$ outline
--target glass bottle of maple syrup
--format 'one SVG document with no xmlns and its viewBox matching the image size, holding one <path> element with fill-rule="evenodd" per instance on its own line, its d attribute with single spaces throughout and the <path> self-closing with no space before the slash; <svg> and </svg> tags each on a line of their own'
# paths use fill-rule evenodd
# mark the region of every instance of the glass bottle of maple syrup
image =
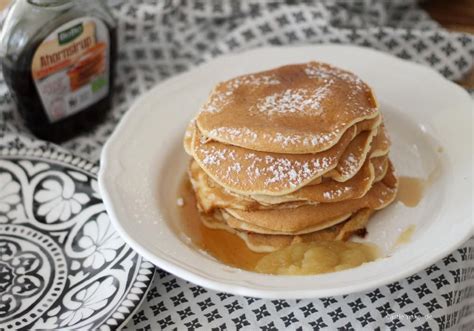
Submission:
<svg viewBox="0 0 474 331">
<path fill-rule="evenodd" d="M 102 120 L 106 112 L 111 106 L 111 95 L 114 77 L 113 65 L 116 57 L 116 23 L 106 6 L 99 0 L 16 0 L 8 12 L 0 38 L 0 47 L 1 65 L 4 77 L 19 111 L 27 127 L 38 137 L 55 142 L 62 142 L 80 133 L 92 128 Z"/>
</svg>

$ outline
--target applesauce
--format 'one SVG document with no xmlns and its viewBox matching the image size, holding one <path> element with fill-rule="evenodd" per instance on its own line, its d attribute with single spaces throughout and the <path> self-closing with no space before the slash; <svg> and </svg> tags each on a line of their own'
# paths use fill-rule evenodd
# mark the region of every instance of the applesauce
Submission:
<svg viewBox="0 0 474 331">
<path fill-rule="evenodd" d="M 255 268 L 255 272 L 278 275 L 309 275 L 333 272 L 356 267 L 368 262 L 375 260 L 378 256 L 376 247 L 372 245 L 361 243 L 337 241 L 320 241 L 322 242 L 298 243 L 266 255 L 259 260 Z"/>
</svg>

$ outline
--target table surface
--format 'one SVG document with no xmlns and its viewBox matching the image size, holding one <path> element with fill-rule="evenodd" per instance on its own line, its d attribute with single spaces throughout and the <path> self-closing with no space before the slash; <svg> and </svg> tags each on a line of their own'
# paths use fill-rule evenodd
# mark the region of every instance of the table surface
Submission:
<svg viewBox="0 0 474 331">
<path fill-rule="evenodd" d="M 446 28 L 450 30 L 474 34 L 474 0 L 455 0 L 451 1 L 441 0 L 431 0 L 422 3 L 421 7 L 425 9 L 433 18 Z M 470 89 L 474 89 L 474 68 L 471 68 L 471 70 L 461 81 L 457 82 L 464 87 Z"/>
</svg>

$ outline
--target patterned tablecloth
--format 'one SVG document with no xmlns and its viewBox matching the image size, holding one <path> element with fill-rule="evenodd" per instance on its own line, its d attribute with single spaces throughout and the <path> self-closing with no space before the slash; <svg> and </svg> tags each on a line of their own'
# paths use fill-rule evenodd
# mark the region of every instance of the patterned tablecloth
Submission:
<svg viewBox="0 0 474 331">
<path fill-rule="evenodd" d="M 266 2 L 218 0 L 208 1 L 117 1 L 110 1 L 119 23 L 120 50 L 114 107 L 106 122 L 92 132 L 76 138 L 62 145 L 64 149 L 93 161 L 98 161 L 101 148 L 122 116 L 136 97 L 160 81 L 219 55 L 265 45 L 333 43 L 352 44 L 370 47 L 432 67 L 451 80 L 459 79 L 474 62 L 474 36 L 444 31 L 410 0 L 296 1 L 270 1 Z M 368 292 L 313 300 L 266 300 L 236 296 L 206 290 L 160 270 L 146 298 L 126 327 L 141 330 L 199 328 L 218 330 L 225 329 L 273 330 L 286 328 L 303 330 L 324 328 L 339 329 L 395 329 L 405 327 L 409 329 L 474 329 L 474 237 L 453 253 L 423 271 L 408 278 Z M 28 135 L 18 119 L 5 84 L 0 82 L 0 146 L 16 147 L 45 145 Z"/>
</svg>

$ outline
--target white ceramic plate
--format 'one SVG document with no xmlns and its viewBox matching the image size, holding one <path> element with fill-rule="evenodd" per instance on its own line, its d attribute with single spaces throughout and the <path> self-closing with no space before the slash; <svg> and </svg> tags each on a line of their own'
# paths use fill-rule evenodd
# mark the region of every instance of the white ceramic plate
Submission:
<svg viewBox="0 0 474 331">
<path fill-rule="evenodd" d="M 324 45 L 301 47 L 264 48 L 219 58 L 158 85 L 139 99 L 123 119 L 103 150 L 99 178 L 101 193 L 113 223 L 126 242 L 154 264 L 180 277 L 208 288 L 240 295 L 271 298 L 302 298 L 331 296 L 366 290 L 392 282 L 421 270 L 448 254 L 473 234 L 472 205 L 473 102 L 467 93 L 432 70 L 373 50 L 349 46 Z M 399 201 L 376 215 L 370 225 L 367 240 L 380 246 L 386 257 L 354 269 L 324 275 L 292 277 L 264 275 L 240 270 L 226 266 L 186 244 L 184 239 L 173 231 L 172 224 L 178 222 L 176 200 L 177 187 L 187 165 L 187 157 L 182 148 L 182 137 L 187 123 L 194 116 L 215 83 L 241 74 L 263 70 L 286 64 L 306 62 L 311 60 L 323 61 L 353 71 L 373 87 L 378 98 L 393 142 L 391 156 L 399 175 L 425 178 L 436 170 L 441 173 L 425 192 L 422 202 L 416 208 L 407 208 Z M 411 242 L 396 249 L 391 248 L 401 232 L 411 224 L 417 225 Z"/>
</svg>

